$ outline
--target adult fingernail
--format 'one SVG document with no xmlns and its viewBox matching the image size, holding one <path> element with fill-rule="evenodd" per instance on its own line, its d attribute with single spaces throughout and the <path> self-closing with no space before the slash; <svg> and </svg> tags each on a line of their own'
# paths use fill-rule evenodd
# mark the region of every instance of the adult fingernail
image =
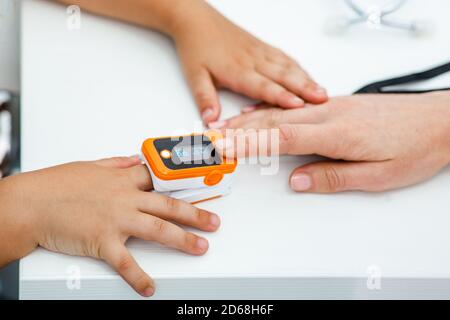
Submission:
<svg viewBox="0 0 450 320">
<path fill-rule="evenodd" d="M 143 296 L 148 297 L 153 296 L 154 292 L 154 288 L 150 286 L 148 287 L 142 292 Z"/>
<path fill-rule="evenodd" d="M 246 107 L 242 108 L 241 112 L 244 113 L 248 113 L 253 111 L 256 110 L 257 106 L 255 105 L 247 105 L 249 106 L 244 106 Z"/>
<path fill-rule="evenodd" d="M 226 125 L 226 121 L 222 120 L 221 121 L 217 121 L 209 123 L 208 126 L 211 129 L 218 129 L 222 128 Z"/>
<path fill-rule="evenodd" d="M 307 174 L 301 173 L 302 174 L 297 174 L 292 176 L 290 181 L 291 187 L 294 191 L 298 191 L 300 192 L 309 190 L 312 186 L 312 181 L 311 177 Z"/>
<path fill-rule="evenodd" d="M 304 101 L 298 97 L 295 96 L 290 99 L 290 104 L 291 102 L 292 106 L 302 106 L 304 103 Z"/>
<path fill-rule="evenodd" d="M 202 250 L 200 251 L 204 251 L 208 248 L 208 244 L 207 240 L 206 240 L 202 238 L 198 238 L 196 245 L 198 249 Z"/>
<path fill-rule="evenodd" d="M 209 221 L 210 225 L 216 228 L 217 227 L 220 225 L 220 219 L 216 214 L 210 213 L 210 217 Z"/>
<path fill-rule="evenodd" d="M 206 108 L 202 113 L 201 115 L 202 119 L 205 124 L 209 123 L 209 122 L 214 114 L 214 112 L 212 108 Z"/>
</svg>

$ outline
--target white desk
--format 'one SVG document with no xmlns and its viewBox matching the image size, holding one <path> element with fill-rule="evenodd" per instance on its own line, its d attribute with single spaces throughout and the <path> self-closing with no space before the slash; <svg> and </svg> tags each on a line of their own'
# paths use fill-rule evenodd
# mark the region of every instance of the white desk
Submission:
<svg viewBox="0 0 450 320">
<path fill-rule="evenodd" d="M 281 169 L 276 176 L 260 176 L 258 166 L 245 165 L 239 168 L 233 193 L 226 198 L 202 204 L 204 208 L 220 213 L 224 223 L 218 233 L 205 235 L 210 241 L 210 250 L 204 257 L 193 257 L 149 243 L 133 240 L 128 245 L 143 268 L 156 279 L 157 289 L 155 299 L 178 298 L 429 298 L 450 297 L 450 168 L 446 169 L 430 181 L 402 190 L 377 194 L 347 193 L 336 195 L 295 194 L 288 189 L 287 180 L 289 171 L 309 158 L 291 158 L 282 159 Z M 82 15 L 82 30 L 68 32 L 64 7 L 41 1 L 24 1 L 22 19 L 22 166 L 25 171 L 71 161 L 137 153 L 143 138 L 171 133 L 178 128 L 191 132 L 198 118 L 194 103 L 182 77 L 174 48 L 166 38 L 153 32 L 87 15 Z M 333 94 L 346 94 L 368 82 L 445 62 L 450 56 L 448 1 L 410 1 L 401 13 L 434 19 L 438 31 L 432 39 L 417 40 L 397 32 L 372 32 L 359 29 L 342 38 L 330 38 L 322 34 L 322 27 L 327 17 L 346 10 L 341 3 L 333 0 L 308 1 L 214 0 L 213 4 L 228 16 L 262 38 L 280 47 L 299 60 Z M 105 263 L 87 258 L 71 257 L 39 249 L 21 261 L 20 286 L 22 299 L 49 298 L 139 298 Z M 226 92 L 223 96 L 225 116 L 235 114 L 246 101 Z M 381 290 L 368 290 L 366 273 L 372 266 L 382 272 Z M 66 285 L 75 265 L 81 273 L 81 289 L 71 291 Z"/>
</svg>

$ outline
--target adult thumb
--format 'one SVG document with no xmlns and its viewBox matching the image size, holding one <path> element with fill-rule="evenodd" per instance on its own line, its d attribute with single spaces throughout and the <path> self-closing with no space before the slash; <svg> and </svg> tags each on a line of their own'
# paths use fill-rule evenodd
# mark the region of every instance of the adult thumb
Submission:
<svg viewBox="0 0 450 320">
<path fill-rule="evenodd" d="M 374 191 L 380 191 L 384 190 L 393 183 L 387 177 L 387 165 L 383 162 L 317 162 L 300 167 L 294 170 L 290 177 L 290 185 L 293 190 L 299 192 L 322 193 L 334 193 L 353 190 Z"/>
</svg>

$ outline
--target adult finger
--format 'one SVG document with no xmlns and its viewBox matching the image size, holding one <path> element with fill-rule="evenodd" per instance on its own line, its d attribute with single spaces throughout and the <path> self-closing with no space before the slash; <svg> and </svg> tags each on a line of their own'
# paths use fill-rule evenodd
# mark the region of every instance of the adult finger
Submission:
<svg viewBox="0 0 450 320">
<path fill-rule="evenodd" d="M 292 109 L 282 110 L 278 108 L 268 108 L 258 109 L 252 112 L 247 112 L 225 120 L 222 128 L 247 128 L 260 129 L 275 128 L 282 124 L 292 123 L 293 124 L 306 124 L 319 123 L 325 120 L 327 108 L 310 108 Z"/>
<path fill-rule="evenodd" d="M 275 106 L 266 103 L 264 102 L 259 102 L 261 103 L 252 104 L 245 106 L 241 109 L 241 113 L 243 114 L 247 113 L 251 113 L 255 111 L 262 110 L 269 108 L 273 108 Z"/>
<path fill-rule="evenodd" d="M 219 130 L 223 128 L 231 128 L 236 127 L 243 128 L 247 127 L 249 128 L 253 128 L 258 124 L 253 122 L 258 120 L 266 114 L 263 111 L 267 109 L 273 109 L 281 111 L 281 109 L 265 103 L 261 103 L 256 105 L 249 105 L 245 107 L 241 110 L 241 114 L 228 119 L 215 122 L 209 124 L 209 128 L 212 129 Z"/>
<path fill-rule="evenodd" d="M 218 151 L 227 158 L 238 158 L 258 156 L 273 156 L 279 154 L 305 155 L 312 154 L 320 154 L 327 153 L 326 149 L 330 142 L 325 139 L 326 134 L 324 126 L 313 124 L 298 124 L 294 125 L 288 124 L 281 124 L 279 128 L 263 129 L 223 129 L 224 139 L 215 142 L 215 146 Z"/>
</svg>

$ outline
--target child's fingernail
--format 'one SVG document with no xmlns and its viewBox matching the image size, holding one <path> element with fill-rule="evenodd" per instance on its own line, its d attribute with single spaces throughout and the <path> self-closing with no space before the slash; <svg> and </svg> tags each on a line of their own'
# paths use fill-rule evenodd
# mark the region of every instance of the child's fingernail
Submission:
<svg viewBox="0 0 450 320">
<path fill-rule="evenodd" d="M 300 191 L 300 192 L 309 190 L 312 186 L 312 180 L 310 176 L 306 174 L 302 173 L 301 174 L 297 174 L 292 176 L 290 184 L 291 184 L 291 188 L 295 191 Z"/>
<path fill-rule="evenodd" d="M 246 107 L 242 108 L 241 112 L 244 113 L 248 113 L 253 111 L 256 110 L 257 106 L 255 105 L 247 105 L 249 106 L 244 106 Z"/>
<path fill-rule="evenodd" d="M 206 240 L 202 238 L 198 238 L 196 245 L 198 249 L 202 250 L 203 251 L 207 249 L 208 248 L 208 244 L 207 240 Z"/>
<path fill-rule="evenodd" d="M 316 94 L 326 96 L 327 94 L 327 93 L 326 89 L 320 86 L 317 86 L 315 90 Z"/>
<path fill-rule="evenodd" d="M 135 154 L 135 155 L 130 156 L 130 159 L 135 160 L 140 160 L 141 159 L 139 154 Z"/>
<path fill-rule="evenodd" d="M 211 129 L 218 129 L 222 128 L 226 125 L 226 121 L 222 120 L 221 121 L 217 121 L 209 123 L 208 126 Z"/>
<path fill-rule="evenodd" d="M 211 119 L 214 114 L 214 112 L 212 108 L 207 108 L 202 112 L 201 116 L 204 123 L 207 124 Z"/>
<path fill-rule="evenodd" d="M 209 221 L 210 225 L 214 227 L 218 227 L 220 224 L 220 219 L 216 214 L 210 213 L 211 214 L 210 217 Z"/>
<path fill-rule="evenodd" d="M 148 297 L 153 296 L 154 292 L 154 291 L 153 287 L 148 287 L 142 292 L 143 296 Z"/>
<path fill-rule="evenodd" d="M 304 105 L 304 101 L 298 97 L 295 96 L 290 99 L 290 102 L 292 106 L 302 106 Z"/>
</svg>

